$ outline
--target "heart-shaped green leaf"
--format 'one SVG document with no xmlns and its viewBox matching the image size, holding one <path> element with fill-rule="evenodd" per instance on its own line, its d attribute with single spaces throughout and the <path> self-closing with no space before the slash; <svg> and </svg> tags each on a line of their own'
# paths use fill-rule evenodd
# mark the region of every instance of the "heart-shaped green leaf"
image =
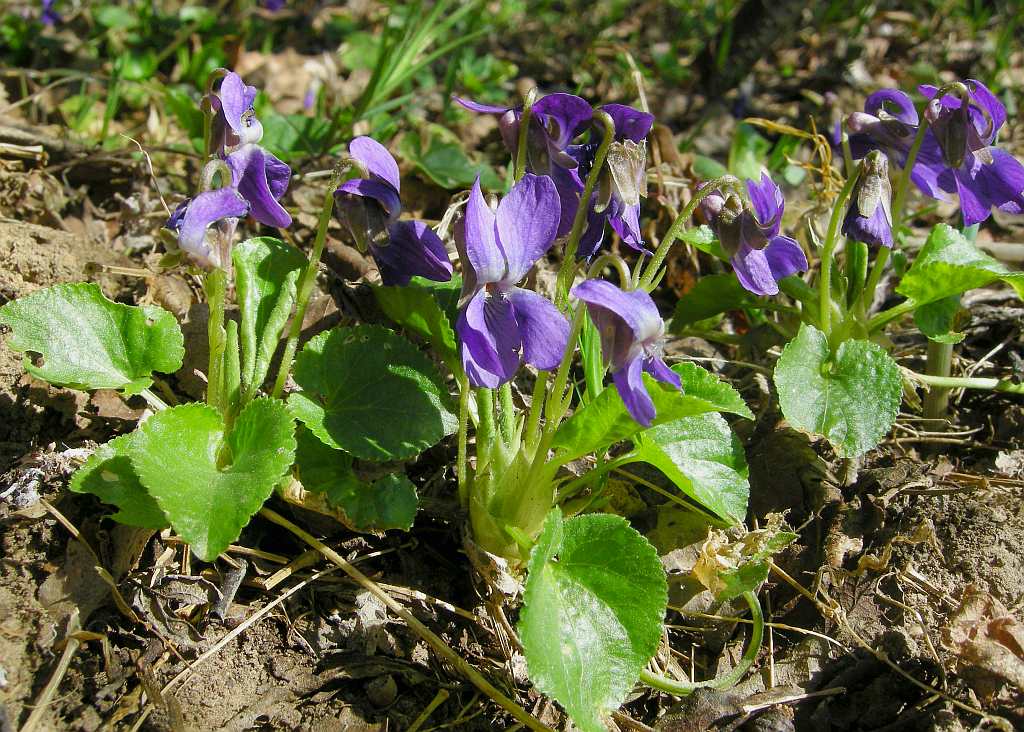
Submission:
<svg viewBox="0 0 1024 732">
<path fill-rule="evenodd" d="M 564 521 L 558 508 L 549 514 L 529 560 L 523 608 L 518 628 L 531 680 L 538 689 L 560 703 L 583 732 L 605 732 L 604 717 L 621 704 L 658 648 L 667 601 L 667 582 L 656 550 L 621 517 L 609 514 L 588 514 Z"/>
<path fill-rule="evenodd" d="M 329 503 L 343 511 L 351 527 L 360 531 L 381 531 L 389 529 L 409 530 L 414 520 L 418 504 L 416 489 L 406 476 L 399 474 L 389 474 L 370 484 L 360 480 L 352 470 L 353 461 L 350 455 L 324 444 L 307 429 L 300 427 L 297 437 L 296 463 L 299 478 L 305 490 L 325 493 Z"/>
<path fill-rule="evenodd" d="M 306 257 L 296 249 L 274 238 L 262 237 L 247 240 L 234 247 L 232 256 L 236 272 L 235 278 L 237 295 L 241 316 L 240 337 L 242 352 L 241 376 L 246 398 L 250 397 L 265 380 L 270 363 L 294 304 L 299 276 L 308 263 Z"/>
<path fill-rule="evenodd" d="M 111 517 L 121 523 L 144 528 L 163 529 L 169 522 L 154 499 L 148 494 L 140 481 L 129 456 L 129 445 L 138 433 L 133 433 L 120 436 L 99 447 L 73 475 L 69 484 L 69 490 L 79 493 L 91 493 L 104 502 L 115 506 L 120 510 Z"/>
<path fill-rule="evenodd" d="M 429 340 L 432 346 L 453 372 L 457 373 L 461 371 L 457 342 L 453 326 L 455 315 L 455 304 L 458 300 L 461 289 L 461 279 L 456 277 L 450 282 L 438 283 L 416 277 L 408 285 L 400 287 L 374 287 L 373 291 L 380 306 L 391 320 Z"/>
<path fill-rule="evenodd" d="M 448 407 L 448 395 L 435 366 L 405 338 L 379 326 L 359 326 L 348 328 L 335 328 L 312 339 L 295 360 L 294 378 L 304 391 L 290 395 L 288 404 L 293 414 L 327 445 L 344 450 L 361 459 L 383 461 L 409 458 L 433 445 L 457 429 L 457 418 Z"/>
<path fill-rule="evenodd" d="M 0 322 L 13 330 L 8 342 L 15 351 L 40 354 L 44 362 L 39 366 L 26 356 L 24 366 L 29 373 L 52 384 L 83 390 L 107 388 L 121 390 L 127 394 L 136 394 L 152 385 L 151 373 L 155 371 L 170 373 L 180 368 L 184 353 L 182 332 L 172 314 L 156 306 L 133 307 L 108 300 L 97 285 L 88 283 L 58 285 L 40 290 L 0 307 Z"/>
<path fill-rule="evenodd" d="M 896 418 L 902 395 L 902 381 L 899 367 L 881 346 L 864 340 L 846 340 L 833 355 L 824 334 L 812 326 L 804 324 L 797 335 L 784 349 L 775 367 L 774 378 L 783 414 L 794 428 L 826 437 L 841 457 L 857 456 L 874 447 L 888 432 Z"/>
<path fill-rule="evenodd" d="M 933 228 L 925 244 L 896 288 L 897 292 L 913 301 L 919 306 L 987 285 L 1001 279 L 1014 288 L 1018 296 L 1024 298 L 1024 273 L 1011 271 L 1006 266 L 982 252 L 960 232 L 945 224 L 939 224 Z"/>
<path fill-rule="evenodd" d="M 190 544 L 194 553 L 205 561 L 212 561 L 234 540 L 289 470 L 295 453 L 294 423 L 282 401 L 259 397 L 244 408 L 228 432 L 219 411 L 202 403 L 179 406 L 156 413 L 141 426 L 128 448 L 131 460 L 143 485 L 158 504 L 177 533 Z"/>
<path fill-rule="evenodd" d="M 553 446 L 558 452 L 557 459 L 563 464 L 593 452 L 605 449 L 617 442 L 631 438 L 644 429 L 628 413 L 617 389 L 607 388 L 560 426 L 555 436 Z M 727 412 L 750 418 L 752 414 L 736 390 L 696 364 L 685 362 L 671 367 L 681 378 L 682 392 L 667 387 L 645 374 L 644 381 L 655 405 L 657 413 L 652 426 L 676 420 L 682 417 L 711 412 Z"/>
<path fill-rule="evenodd" d="M 647 429 L 637 436 L 635 449 L 632 454 L 636 459 L 657 467 L 681 490 L 701 505 L 720 517 L 734 524 L 741 523 L 746 514 L 749 489 L 746 463 L 742 446 L 723 417 L 716 413 L 708 413 L 683 418 Z"/>
</svg>

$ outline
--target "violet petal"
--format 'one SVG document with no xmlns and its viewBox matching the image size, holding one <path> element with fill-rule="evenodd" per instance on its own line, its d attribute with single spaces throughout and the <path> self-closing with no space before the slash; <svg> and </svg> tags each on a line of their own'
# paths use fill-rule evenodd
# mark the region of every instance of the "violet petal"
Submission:
<svg viewBox="0 0 1024 732">
<path fill-rule="evenodd" d="M 514 310 L 515 319 L 518 324 L 523 346 L 523 360 L 541 370 L 553 370 L 559 366 L 564 355 L 570 333 L 570 325 L 563 314 L 548 300 L 541 295 L 525 289 L 515 287 L 508 290 L 508 296 Z"/>
<path fill-rule="evenodd" d="M 522 280 L 536 261 L 545 254 L 554 242 L 561 213 L 561 204 L 556 188 L 550 177 L 526 173 L 500 202 L 496 215 L 496 226 L 500 243 L 507 259 L 508 269 L 505 277 L 508 283 L 513 284 Z"/>
</svg>

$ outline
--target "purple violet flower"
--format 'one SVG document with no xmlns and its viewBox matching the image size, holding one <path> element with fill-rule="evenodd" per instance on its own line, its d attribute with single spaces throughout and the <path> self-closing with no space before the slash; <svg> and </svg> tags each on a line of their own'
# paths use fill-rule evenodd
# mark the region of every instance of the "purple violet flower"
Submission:
<svg viewBox="0 0 1024 732">
<path fill-rule="evenodd" d="M 965 227 L 987 220 L 993 207 L 1014 214 L 1024 214 L 1024 165 L 1013 156 L 993 144 L 1007 117 L 1005 107 L 982 82 L 970 79 L 965 81 L 968 91 L 967 103 L 951 93 L 937 99 L 938 88 L 924 84 L 918 89 L 929 101 L 924 113 L 930 123 L 915 166 L 915 182 L 928 195 L 941 200 L 955 193 L 959 198 Z"/>
<path fill-rule="evenodd" d="M 53 26 L 64 21 L 62 16 L 54 10 L 55 0 L 42 0 L 40 4 L 41 5 L 40 22 L 46 26 Z"/>
<path fill-rule="evenodd" d="M 678 390 L 682 390 L 681 378 L 667 366 L 661 356 L 661 339 L 665 330 L 664 323 L 650 295 L 644 290 L 624 291 L 606 280 L 588 280 L 573 288 L 571 294 L 586 304 L 590 317 L 600 334 L 604 360 L 611 369 L 614 383 L 629 413 L 637 423 L 649 428 L 656 415 L 655 406 L 644 384 L 642 375 L 645 371 L 659 381 L 668 384 Z"/>
<path fill-rule="evenodd" d="M 850 239 L 870 245 L 893 246 L 891 203 L 892 193 L 888 175 L 888 159 L 881 151 L 871 150 L 862 164 L 862 170 L 851 194 L 849 205 L 843 222 L 842 233 Z"/>
<path fill-rule="evenodd" d="M 747 190 L 754 210 L 749 209 L 734 192 L 723 195 L 720 191 L 711 192 L 701 203 L 702 212 L 719 239 L 723 249 L 730 257 L 730 261 L 742 286 L 749 291 L 759 295 L 774 295 L 779 292 L 778 280 L 809 268 L 806 257 L 800 245 L 792 238 L 779 234 L 785 203 L 782 191 L 765 172 L 759 183 L 752 180 L 747 180 Z"/>
<path fill-rule="evenodd" d="M 262 4 L 265 9 L 271 12 L 275 12 L 281 10 L 286 4 L 285 0 L 263 0 Z"/>
<path fill-rule="evenodd" d="M 369 251 L 377 263 L 384 285 L 406 286 L 414 275 L 437 281 L 451 280 L 452 266 L 443 242 L 424 221 L 401 221 L 400 179 L 397 162 L 383 145 L 369 137 L 354 138 L 349 145 L 350 156 L 366 168 L 369 177 L 346 181 L 334 193 L 338 214 L 361 249 Z"/>
<path fill-rule="evenodd" d="M 929 124 L 911 172 L 911 179 L 922 192 L 935 199 L 948 200 L 953 193 L 959 197 L 965 227 L 988 219 L 993 207 L 1009 213 L 1024 214 L 1024 166 L 1014 157 L 993 145 L 999 130 L 1006 120 L 1005 107 L 980 81 L 967 80 L 969 102 L 965 108 L 960 98 L 950 93 L 937 100 L 938 88 L 928 85 L 919 86 L 919 91 L 930 101 L 925 111 Z M 864 113 L 851 114 L 847 121 L 853 157 L 860 159 L 871 149 L 880 149 L 897 165 L 904 167 L 920 121 L 909 95 L 895 89 L 882 89 L 868 96 Z"/>
<path fill-rule="evenodd" d="M 484 200 L 478 179 L 473 186 L 463 219 L 455 231 L 463 267 L 463 288 L 456 328 L 461 345 L 462 362 L 470 384 L 476 387 L 494 388 L 511 380 L 524 361 L 542 370 L 552 370 L 561 363 L 571 327 L 559 310 L 541 295 L 517 286 L 526 276 L 537 260 L 544 256 L 555 240 L 560 212 L 558 194 L 551 178 L 527 173 L 503 199 L 494 211 Z"/>
<path fill-rule="evenodd" d="M 205 191 L 180 204 L 165 226 L 178 233 L 180 248 L 203 266 L 228 267 L 227 251 L 239 218 L 250 215 L 257 221 L 271 227 L 284 228 L 291 224 L 292 218 L 279 202 L 289 186 L 291 171 L 289 166 L 257 144 L 262 136 L 262 128 L 251 107 L 257 89 L 245 85 L 237 74 L 229 71 L 222 83 L 219 95 L 213 97 L 214 108 L 218 110 L 217 118 L 222 120 L 217 157 L 204 171 Z M 213 176 L 218 171 L 230 173 L 230 183 L 211 190 Z M 209 241 L 209 229 L 217 222 L 217 247 Z"/>
<path fill-rule="evenodd" d="M 609 223 L 625 244 L 636 251 L 650 253 L 644 246 L 639 223 L 640 198 L 646 196 L 646 138 L 653 126 L 654 119 L 652 115 L 622 104 L 608 104 L 600 108 L 614 120 L 615 138 L 609 149 L 598 189 L 591 200 L 586 229 L 581 239 L 577 253 L 580 258 L 591 259 L 603 242 L 605 220 Z M 580 162 L 575 174 L 578 190 L 577 197 L 581 196 L 599 144 L 595 143 L 574 147 L 569 150 Z"/>
<path fill-rule="evenodd" d="M 577 159 L 567 152 L 570 142 L 583 132 L 594 114 L 591 106 L 580 97 L 565 93 L 553 93 L 535 102 L 531 108 L 531 122 L 527 137 L 526 171 L 531 173 L 550 176 L 555 184 L 561 204 L 561 211 L 557 233 L 559 237 L 567 235 L 571 229 L 582 187 L 573 171 L 578 165 Z M 470 111 L 499 115 L 499 129 L 506 147 L 514 159 L 517 154 L 522 107 L 511 108 L 484 104 L 455 96 L 455 101 Z"/>
</svg>

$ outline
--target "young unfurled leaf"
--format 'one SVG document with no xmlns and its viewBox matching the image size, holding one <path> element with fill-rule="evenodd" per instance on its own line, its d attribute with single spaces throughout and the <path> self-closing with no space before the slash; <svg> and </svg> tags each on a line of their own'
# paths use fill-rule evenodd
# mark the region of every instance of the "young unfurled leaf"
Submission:
<svg viewBox="0 0 1024 732">
<path fill-rule="evenodd" d="M 37 291 L 3 306 L 0 310 L 0 322 L 13 330 L 7 344 L 16 351 L 41 355 L 43 362 L 36 365 L 27 354 L 23 365 L 29 373 L 52 384 L 83 390 L 102 389 L 119 389 L 128 394 L 136 394 L 152 385 L 152 371 L 171 373 L 180 368 L 184 353 L 182 332 L 172 314 L 156 306 L 133 307 L 108 300 L 97 285 L 88 283 L 58 285 Z"/>
<path fill-rule="evenodd" d="M 580 409 L 558 428 L 553 443 L 559 462 L 564 463 L 593 452 L 605 449 L 617 442 L 631 438 L 644 429 L 629 415 L 617 389 L 605 389 L 592 401 Z M 681 377 L 682 392 L 664 388 L 645 373 L 644 380 L 657 412 L 653 425 L 669 422 L 688 416 L 710 412 L 727 412 L 750 418 L 752 414 L 736 390 L 702 368 L 692 363 L 680 363 L 671 368 Z"/>
<path fill-rule="evenodd" d="M 680 298 L 671 322 L 671 332 L 679 333 L 686 326 L 730 310 L 734 310 L 752 306 L 756 307 L 760 299 L 743 287 L 735 275 L 707 275 L 700 278 L 693 289 Z"/>
<path fill-rule="evenodd" d="M 846 340 L 833 355 L 824 334 L 812 326 L 803 324 L 797 336 L 784 349 L 775 367 L 774 379 L 782 412 L 794 428 L 813 434 L 825 436 L 843 458 L 862 454 L 879 443 L 895 422 L 902 395 L 902 383 L 899 367 L 882 347 L 865 340 Z"/>
<path fill-rule="evenodd" d="M 307 429 L 300 427 L 297 438 L 296 464 L 300 481 L 306 490 L 325 493 L 329 503 L 343 511 L 351 528 L 360 531 L 381 531 L 389 529 L 408 530 L 414 521 L 418 502 L 415 486 L 402 474 L 389 474 L 370 484 L 362 481 L 353 471 L 351 455 L 323 443 Z"/>
<path fill-rule="evenodd" d="M 294 304 L 299 276 L 308 263 L 306 257 L 295 248 L 271 237 L 260 237 L 245 241 L 233 247 L 232 256 L 236 271 L 236 288 L 241 317 L 240 337 L 242 350 L 242 385 L 248 399 L 265 380 L 270 363 Z"/>
<path fill-rule="evenodd" d="M 405 287 L 374 287 L 373 291 L 380 306 L 393 321 L 427 339 L 452 371 L 458 373 L 461 369 L 455 332 L 453 326 L 461 285 L 461 278 L 456 277 L 450 282 L 435 282 L 417 276 Z"/>
<path fill-rule="evenodd" d="M 294 377 L 303 390 L 290 396 L 288 404 L 293 414 L 327 445 L 344 450 L 359 458 L 379 461 L 409 458 L 433 445 L 457 429 L 457 419 L 448 406 L 448 396 L 435 366 L 407 340 L 391 331 L 377 326 L 358 326 L 350 328 L 336 328 L 311 340 L 296 359 Z"/>
<path fill-rule="evenodd" d="M 982 252 L 960 232 L 945 224 L 938 224 L 931 232 L 925 244 L 896 288 L 897 292 L 920 306 L 1001 280 L 1013 287 L 1019 297 L 1024 297 L 1024 273 L 1011 271 L 1006 266 Z"/>
<path fill-rule="evenodd" d="M 132 433 L 120 436 L 99 447 L 73 475 L 69 484 L 69 490 L 79 493 L 91 493 L 104 502 L 115 506 L 120 510 L 111 516 L 116 522 L 144 528 L 161 529 L 168 526 L 168 521 L 154 499 L 146 492 L 130 460 L 129 451 L 130 442 L 138 433 Z"/>
<path fill-rule="evenodd" d="M 749 491 L 746 462 L 742 447 L 726 421 L 719 413 L 707 413 L 683 418 L 644 430 L 636 438 L 636 448 L 633 452 L 638 462 L 645 462 L 659 469 L 681 490 L 701 505 L 720 517 L 734 524 L 741 522 L 746 514 Z"/>
<path fill-rule="evenodd" d="M 167 517 L 175 531 L 190 544 L 194 553 L 205 561 L 212 561 L 233 542 L 291 467 L 295 452 L 294 423 L 282 401 L 260 397 L 245 407 L 228 431 L 219 411 L 204 404 L 192 404 L 175 407 L 156 413 L 142 425 L 128 447 L 131 460 L 142 483 Z"/>
<path fill-rule="evenodd" d="M 657 649 L 667 603 L 667 582 L 656 550 L 621 517 L 609 514 L 587 514 L 565 521 L 557 508 L 549 514 L 529 560 L 524 605 L 518 627 L 531 680 L 540 691 L 554 698 L 566 709 L 576 726 L 585 732 L 605 732 L 604 718 L 620 705 Z"/>
</svg>

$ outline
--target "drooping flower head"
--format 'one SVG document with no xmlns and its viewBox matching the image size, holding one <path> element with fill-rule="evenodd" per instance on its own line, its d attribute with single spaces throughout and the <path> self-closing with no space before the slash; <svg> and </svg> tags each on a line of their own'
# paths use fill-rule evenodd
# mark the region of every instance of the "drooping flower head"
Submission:
<svg viewBox="0 0 1024 732">
<path fill-rule="evenodd" d="M 748 180 L 746 184 L 752 209 L 733 192 L 714 191 L 702 200 L 701 209 L 710 226 L 718 237 L 723 249 L 730 257 L 730 261 L 742 286 L 749 291 L 759 295 L 773 295 L 779 293 L 778 280 L 807 269 L 808 265 L 805 254 L 797 242 L 791 238 L 780 234 L 781 222 L 785 205 L 782 190 L 763 172 L 760 182 Z"/>
<path fill-rule="evenodd" d="M 938 200 L 947 200 L 955 193 L 959 198 L 965 226 L 987 220 L 993 207 L 1009 213 L 1024 213 L 1024 166 L 1012 156 L 994 145 L 999 130 L 1006 120 L 1005 108 L 983 83 L 968 79 L 964 85 L 965 94 L 942 93 L 935 86 L 923 85 L 918 89 L 929 101 L 924 113 L 929 125 L 911 171 L 911 179 L 923 193 Z M 905 167 L 911 146 L 921 121 L 909 96 L 897 89 L 882 89 L 869 96 L 863 113 L 854 113 L 847 119 L 852 155 L 862 159 L 872 149 L 882 150 L 897 166 Z"/>
<path fill-rule="evenodd" d="M 963 99 L 953 94 L 939 95 L 939 88 L 923 84 L 918 90 L 929 100 L 924 113 L 930 123 L 914 170 L 921 173 L 914 179 L 926 194 L 936 198 L 947 198 L 947 194 L 958 194 L 965 227 L 982 222 L 990 216 L 992 207 L 1014 215 L 1024 213 L 1024 165 L 1010 154 L 994 145 L 999 131 L 1007 119 L 1005 108 L 984 84 L 975 80 L 966 80 L 965 85 L 967 93 Z"/>
<path fill-rule="evenodd" d="M 599 248 L 603 240 L 606 220 L 626 245 L 635 250 L 648 253 L 644 246 L 639 223 L 640 198 L 646 196 L 646 138 L 653 126 L 654 116 L 622 104 L 609 104 L 600 108 L 614 120 L 614 140 L 609 148 L 597 190 L 591 201 L 586 230 L 580 241 L 578 256 L 585 259 L 591 258 Z M 581 162 L 575 172 L 579 195 L 582 195 L 586 178 L 593 164 L 600 140 L 596 140 L 590 144 L 572 147 L 571 152 Z"/>
<path fill-rule="evenodd" d="M 842 233 L 850 239 L 870 245 L 893 246 L 891 203 L 892 193 L 888 173 L 888 159 L 880 150 L 871 150 L 863 161 L 860 174 L 852 192 L 849 204 L 842 227 Z"/>
<path fill-rule="evenodd" d="M 291 217 L 279 202 L 289 186 L 291 172 L 290 167 L 258 144 L 262 136 L 262 128 L 251 106 L 257 92 L 254 87 L 246 86 L 237 74 L 228 72 L 223 79 L 219 93 L 211 98 L 211 108 L 216 111 L 214 127 L 217 144 L 216 157 L 204 168 L 202 192 L 183 203 L 167 222 L 166 227 L 178 233 L 180 247 L 202 266 L 228 267 L 226 238 L 230 241 L 239 218 L 249 215 L 262 224 L 283 229 L 291 224 Z M 214 178 L 218 173 L 221 177 L 220 187 L 214 188 Z M 216 230 L 210 228 L 220 221 Z"/>
<path fill-rule="evenodd" d="M 345 181 L 335 192 L 336 210 L 343 224 L 347 226 L 360 249 L 371 253 L 378 266 L 384 285 L 406 286 L 415 275 L 436 281 L 449 281 L 452 274 L 452 266 L 443 242 L 424 221 L 401 221 L 400 178 L 397 162 L 383 145 L 369 137 L 354 138 L 349 145 L 350 155 L 366 169 L 368 177 Z"/>
<path fill-rule="evenodd" d="M 561 312 L 543 296 L 518 286 L 533 266 L 550 248 L 556 237 L 560 210 L 558 194 L 550 178 L 527 173 L 514 186 L 493 211 L 483 197 L 478 179 L 472 189 L 463 220 L 456 229 L 456 239 L 463 264 L 463 285 L 462 304 L 456 327 L 460 342 L 462 363 L 470 383 L 476 387 L 494 388 L 510 380 L 524 361 L 542 370 L 551 370 L 559 366 L 567 344 L 570 327 Z"/>
<path fill-rule="evenodd" d="M 571 171 L 577 167 L 578 160 L 566 151 L 570 143 L 585 130 L 593 115 L 592 107 L 580 97 L 565 93 L 554 93 L 540 99 L 531 106 L 531 119 L 526 138 L 526 172 L 550 176 L 555 183 L 561 203 L 558 236 L 564 236 L 570 231 L 582 188 Z M 517 155 L 523 107 L 512 108 L 483 104 L 456 96 L 455 101 L 465 108 L 475 112 L 499 115 L 499 128 L 503 141 L 514 159 Z"/>
<path fill-rule="evenodd" d="M 587 280 L 573 288 L 570 294 L 586 304 L 588 312 L 600 335 L 604 360 L 610 368 L 615 385 L 630 415 L 642 426 L 650 426 L 656 415 L 656 409 L 643 381 L 643 373 L 648 373 L 659 381 L 681 390 L 680 377 L 667 366 L 661 356 L 661 340 L 666 327 L 650 295 L 642 290 L 624 291 L 606 280 Z"/>
</svg>

